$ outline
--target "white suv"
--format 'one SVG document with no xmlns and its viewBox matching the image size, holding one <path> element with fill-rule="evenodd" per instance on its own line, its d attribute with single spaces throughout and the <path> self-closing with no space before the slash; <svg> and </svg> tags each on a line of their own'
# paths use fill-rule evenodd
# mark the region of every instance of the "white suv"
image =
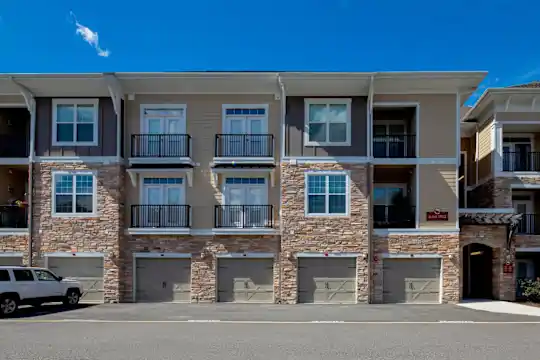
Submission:
<svg viewBox="0 0 540 360">
<path fill-rule="evenodd" d="M 0 316 L 8 316 L 16 312 L 19 305 L 31 305 L 37 307 L 44 303 L 51 302 L 62 302 L 66 305 L 71 306 L 77 305 L 83 292 L 82 286 L 78 281 L 66 279 L 56 275 L 48 269 L 42 268 L 15 266 L 0 266 Z"/>
</svg>

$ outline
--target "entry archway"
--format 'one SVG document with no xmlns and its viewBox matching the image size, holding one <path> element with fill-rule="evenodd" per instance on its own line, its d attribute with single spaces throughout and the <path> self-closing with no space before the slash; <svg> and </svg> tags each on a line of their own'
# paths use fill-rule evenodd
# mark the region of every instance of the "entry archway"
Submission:
<svg viewBox="0 0 540 360">
<path fill-rule="evenodd" d="M 463 248 L 462 264 L 463 276 L 463 298 L 484 299 L 493 299 L 493 249 L 485 244 L 473 243 L 464 247 Z"/>
</svg>

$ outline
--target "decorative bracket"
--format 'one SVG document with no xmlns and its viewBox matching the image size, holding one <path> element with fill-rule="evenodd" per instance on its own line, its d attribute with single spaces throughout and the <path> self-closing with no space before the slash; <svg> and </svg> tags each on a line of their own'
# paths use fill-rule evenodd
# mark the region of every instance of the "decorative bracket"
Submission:
<svg viewBox="0 0 540 360">
<path fill-rule="evenodd" d="M 507 100 L 506 99 L 505 107 L 505 111 L 509 111 L 507 110 L 509 109 L 512 97 L 513 96 L 509 96 Z"/>
<path fill-rule="evenodd" d="M 35 97 L 33 93 L 26 87 L 18 82 L 12 77 L 10 77 L 11 82 L 18 87 L 21 93 L 25 100 L 25 103 L 29 112 L 34 114 L 35 108 Z"/>
<path fill-rule="evenodd" d="M 118 79 L 114 74 L 110 73 L 105 73 L 104 78 L 106 83 L 113 103 L 114 110 L 117 116 L 120 116 L 121 110 L 121 102 L 124 98 L 124 95 L 122 87 Z"/>
<path fill-rule="evenodd" d="M 531 111 L 534 111 L 536 107 L 536 104 L 537 98 L 535 95 L 532 100 L 531 107 Z"/>
</svg>

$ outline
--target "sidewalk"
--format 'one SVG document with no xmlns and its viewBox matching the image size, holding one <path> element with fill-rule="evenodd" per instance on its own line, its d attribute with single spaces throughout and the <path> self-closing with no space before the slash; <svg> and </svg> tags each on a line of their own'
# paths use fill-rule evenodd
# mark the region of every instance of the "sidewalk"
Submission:
<svg viewBox="0 0 540 360">
<path fill-rule="evenodd" d="M 540 316 L 540 308 L 535 307 L 512 302 L 499 301 L 493 300 L 467 300 L 457 305 L 459 306 L 475 310 L 486 311 L 496 313 L 500 313 L 520 315 L 536 316 Z"/>
</svg>

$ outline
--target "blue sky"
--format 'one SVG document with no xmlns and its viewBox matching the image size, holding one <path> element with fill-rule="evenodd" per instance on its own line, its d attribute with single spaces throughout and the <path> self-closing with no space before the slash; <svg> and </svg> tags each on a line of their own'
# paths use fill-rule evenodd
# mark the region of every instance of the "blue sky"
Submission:
<svg viewBox="0 0 540 360">
<path fill-rule="evenodd" d="M 482 86 L 500 86 L 540 79 L 540 47 L 538 41 L 537 15 L 540 11 L 540 2 L 532 0 L 417 1 L 387 0 L 296 0 L 249 1 L 245 0 L 147 1 L 0 0 L 0 40 L 2 44 L 0 72 L 81 72 L 128 71 L 249 70 L 368 71 L 437 70 L 488 70 L 490 74 Z"/>
</svg>

